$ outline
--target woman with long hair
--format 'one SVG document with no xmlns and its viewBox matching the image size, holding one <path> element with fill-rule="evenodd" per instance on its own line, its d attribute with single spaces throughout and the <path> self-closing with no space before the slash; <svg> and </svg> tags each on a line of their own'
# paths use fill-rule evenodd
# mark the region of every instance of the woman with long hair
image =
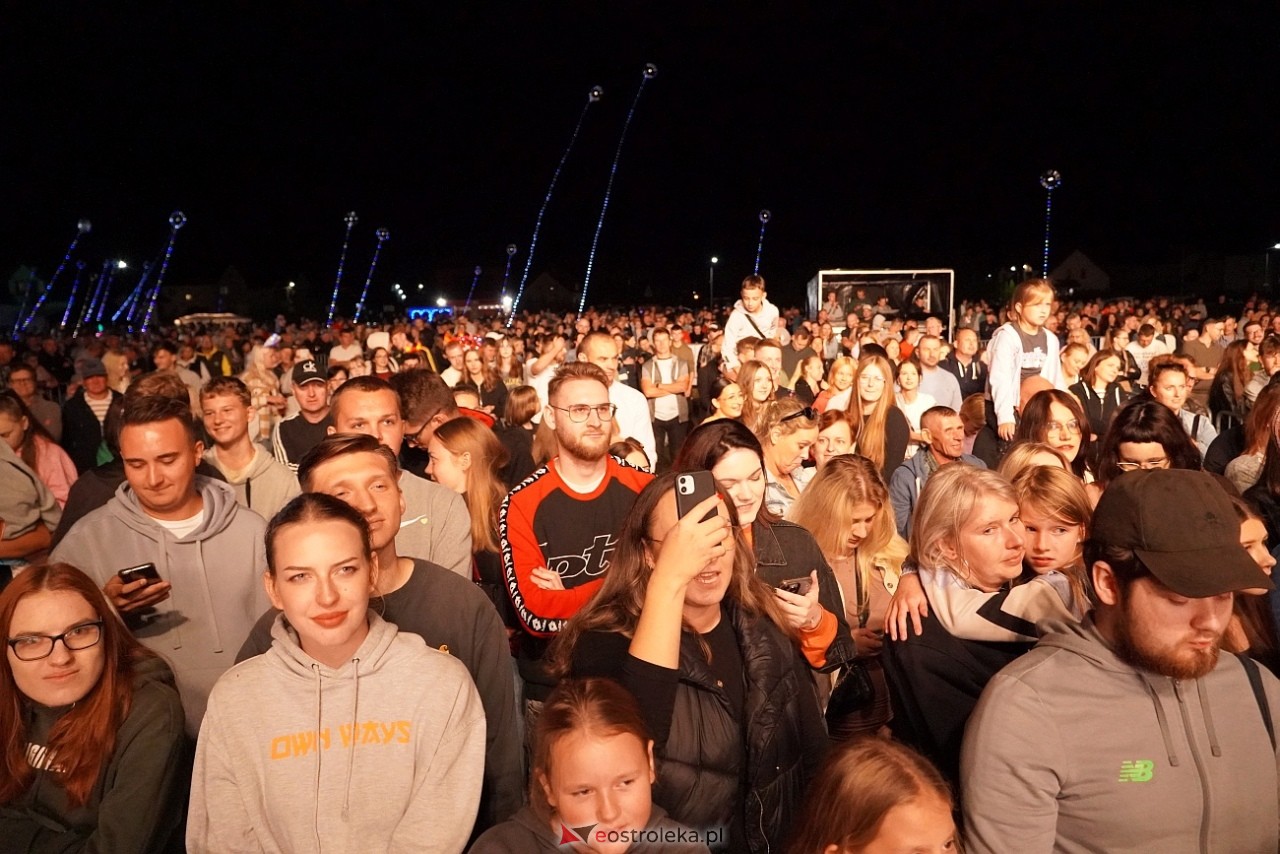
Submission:
<svg viewBox="0 0 1280 854">
<path fill-rule="evenodd" d="M 788 835 L 793 812 L 826 748 L 826 735 L 814 693 L 794 647 L 793 632 L 773 592 L 756 573 L 750 549 L 733 534 L 734 512 L 718 494 L 700 502 L 680 517 L 675 492 L 676 472 L 660 475 L 639 494 L 619 536 L 602 589 L 571 621 L 552 646 L 553 661 L 560 674 L 579 678 L 597 676 L 620 680 L 640 702 L 662 770 L 653 798 L 676 820 L 694 827 L 728 827 L 730 851 L 761 852 L 776 849 Z"/>
<path fill-rule="evenodd" d="M 707 397 L 709 401 L 710 413 L 701 423 L 708 423 L 723 419 L 739 419 L 742 415 L 745 402 L 745 398 L 740 386 L 734 381 L 718 373 L 706 391 Z"/>
<path fill-rule="evenodd" d="M 854 657 L 854 650 L 844 618 L 845 608 L 835 576 L 810 532 L 799 525 L 781 519 L 769 510 L 766 502 L 767 482 L 765 452 L 758 438 L 738 422 L 724 421 L 698 428 L 689 435 L 673 467 L 676 472 L 710 471 L 720 489 L 731 499 L 741 532 L 755 559 L 755 570 L 773 590 L 790 626 L 799 634 L 802 651 L 812 667 L 822 671 L 833 670 Z M 780 589 L 785 582 L 808 579 L 802 593 Z"/>
<path fill-rule="evenodd" d="M 503 412 L 508 395 L 508 389 L 502 378 L 493 367 L 486 363 L 478 349 L 469 348 L 464 353 L 463 381 L 469 381 L 478 389 L 481 411 L 492 414 Z"/>
<path fill-rule="evenodd" d="M 910 440 L 910 425 L 906 417 L 896 405 L 892 388 L 893 370 L 887 358 L 874 354 L 864 356 L 858 364 L 854 379 L 853 391 L 846 411 L 855 429 L 855 446 L 858 453 L 870 459 L 880 467 L 883 480 L 887 482 L 896 468 L 904 461 Z"/>
<path fill-rule="evenodd" d="M 826 387 L 818 394 L 814 402 L 814 408 L 824 413 L 828 408 L 842 410 L 847 409 L 857 367 L 857 362 L 850 356 L 838 356 L 832 363 L 827 375 Z"/>
<path fill-rule="evenodd" d="M 771 370 L 758 360 L 746 360 L 739 368 L 736 381 L 742 391 L 745 398 L 740 419 L 750 429 L 755 430 L 765 407 L 775 399 L 776 386 Z"/>
<path fill-rule="evenodd" d="M 106 851 L 163 852 L 179 841 L 186 780 L 182 772 L 186 751 L 183 710 L 168 664 L 133 638 L 93 580 L 71 565 L 55 563 L 27 567 L 0 594 L 0 629 L 6 644 L 4 665 L 0 667 L 0 731 L 5 732 L 3 770 L 0 774 L 0 847 L 17 851 Z"/>
<path fill-rule="evenodd" d="M 1023 407 L 1014 440 L 1047 443 L 1066 458 L 1073 472 L 1086 483 L 1094 479 L 1090 463 L 1094 452 L 1092 431 L 1089 420 L 1077 399 L 1072 395 L 1058 389 L 1046 389 L 1033 395 Z"/>
<path fill-rule="evenodd" d="M 1103 435 L 1115 413 L 1128 397 L 1118 381 L 1124 363 L 1121 355 L 1115 351 L 1103 349 L 1092 356 L 1081 371 L 1079 381 L 1071 385 L 1068 390 L 1080 401 L 1086 413 L 1092 433 L 1096 436 Z"/>
<path fill-rule="evenodd" d="M 391 356 L 389 350 L 385 347 L 378 347 L 373 350 L 371 360 L 371 375 L 388 381 L 398 370 L 398 366 Z"/>
<path fill-rule="evenodd" d="M 275 348 L 256 343 L 249 352 L 244 370 L 239 377 L 249 389 L 253 407 L 257 414 L 259 425 L 257 430 L 250 429 L 250 437 L 256 441 L 270 438 L 273 426 L 284 413 L 285 400 L 281 393 L 279 379 L 274 370 L 279 363 L 279 355 Z"/>
<path fill-rule="evenodd" d="M 914 357 L 902 361 L 896 368 L 895 376 L 898 386 L 898 391 L 895 398 L 898 407 L 906 417 L 910 427 L 909 439 L 914 443 L 927 444 L 925 435 L 921 429 L 920 419 L 923 413 L 938 403 L 932 395 L 919 391 L 921 375 L 919 363 Z"/>
<path fill-rule="evenodd" d="M 816 354 L 800 359 L 793 377 L 793 390 L 796 397 L 806 405 L 811 406 L 815 403 L 817 395 L 821 391 L 823 376 L 823 359 Z"/>
<path fill-rule="evenodd" d="M 60 507 L 64 507 L 71 488 L 78 478 L 76 467 L 67 454 L 54 440 L 45 427 L 34 416 L 16 392 L 7 389 L 0 392 L 0 437 L 29 468 L 34 471 L 56 499 Z"/>
<path fill-rule="evenodd" d="M 1176 415 L 1166 406 L 1148 397 L 1133 399 L 1118 411 L 1100 445 L 1095 473 L 1097 486 L 1104 490 L 1109 482 L 1124 472 L 1138 469 L 1167 468 L 1200 470 L 1202 461 L 1200 451 L 1191 440 L 1186 429 Z"/>
<path fill-rule="evenodd" d="M 278 613 L 272 628 L 273 647 L 224 673 L 213 689 L 198 741 L 186 837 L 189 852 L 252 850 L 305 851 L 331 846 L 335 850 L 461 850 L 467 842 L 479 806 L 486 737 L 485 712 L 468 671 L 459 660 L 428 647 L 419 635 L 403 633 L 368 608 L 379 570 L 364 516 L 344 502 L 327 494 L 305 493 L 288 502 L 267 525 L 265 548 L 268 566 L 264 583 Z"/>
<path fill-rule="evenodd" d="M 887 739 L 867 738 L 849 742 L 835 749 L 818 772 L 798 819 L 788 854 L 882 854 L 886 852 L 960 852 L 959 837 L 953 819 L 954 805 L 950 787 L 930 761 L 909 748 Z"/>
<path fill-rule="evenodd" d="M 1234 653 L 1248 655 L 1276 674 L 1280 669 L 1280 647 L 1275 616 L 1270 606 L 1265 590 L 1246 590 L 1236 594 L 1233 601 L 1233 615 L 1223 638 L 1223 648 Z M 1256 508 L 1245 499 L 1231 497 L 1240 527 L 1240 542 L 1261 569 L 1270 577 L 1277 561 L 1269 549 L 1266 524 Z"/>
<path fill-rule="evenodd" d="M 793 397 L 769 404 L 762 412 L 755 431 L 763 450 L 767 482 L 765 504 L 775 516 L 783 516 L 803 491 L 815 473 L 814 469 L 804 467 L 803 463 L 809 458 L 810 451 L 818 437 L 817 412 Z"/>
<path fill-rule="evenodd" d="M 1209 409 L 1215 417 L 1222 411 L 1240 416 L 1247 414 L 1249 405 L 1245 390 L 1253 378 L 1253 372 L 1249 366 L 1249 358 L 1246 351 L 1249 345 L 1248 341 L 1238 340 L 1227 344 L 1221 358 L 1220 366 L 1211 383 L 1208 396 Z"/>
<path fill-rule="evenodd" d="M 846 454 L 831 458 L 789 512 L 788 518 L 811 533 L 836 576 L 855 647 L 875 690 L 873 700 L 856 714 L 838 722 L 830 722 L 833 735 L 844 737 L 866 732 L 875 732 L 891 720 L 891 707 L 880 658 L 885 612 L 897 586 L 908 545 L 896 532 L 893 510 L 887 489 L 874 463 L 860 455 Z"/>
<path fill-rule="evenodd" d="M 510 391 L 523 384 L 524 369 L 523 364 L 515 349 L 512 338 L 504 337 L 498 342 L 497 353 L 496 371 Z"/>
<path fill-rule="evenodd" d="M 1262 473 L 1268 441 L 1280 408 L 1280 385 L 1271 384 L 1263 388 L 1256 398 L 1243 424 L 1245 441 L 1242 453 L 1233 459 L 1225 466 L 1224 475 L 1235 487 L 1242 494 L 1256 484 Z"/>
<path fill-rule="evenodd" d="M 582 842 L 570 843 L 569 851 L 610 853 L 671 851 L 693 854 L 710 851 L 705 844 L 675 842 L 631 845 L 631 833 L 646 830 L 672 836 L 689 833 L 652 800 L 656 772 L 652 739 L 636 699 L 613 679 L 564 679 L 546 699 L 535 725 L 528 802 L 514 817 L 484 833 L 469 850 L 469 854 L 523 854 L 566 851 L 564 828 L 590 827 Z"/>
<path fill-rule="evenodd" d="M 474 572 L 478 585 L 488 595 L 509 628 L 519 627 L 504 584 L 499 540 L 497 536 L 500 505 L 507 492 L 500 475 L 508 453 L 492 429 L 471 418 L 457 417 L 439 425 L 428 442 L 430 457 L 427 473 L 440 485 L 463 496 L 469 513 Z"/>
</svg>

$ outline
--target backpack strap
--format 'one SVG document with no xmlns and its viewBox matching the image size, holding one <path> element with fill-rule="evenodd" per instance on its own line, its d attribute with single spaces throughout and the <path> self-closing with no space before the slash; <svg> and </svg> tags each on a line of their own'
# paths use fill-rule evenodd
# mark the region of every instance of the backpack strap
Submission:
<svg viewBox="0 0 1280 854">
<path fill-rule="evenodd" d="M 1190 435 L 1193 443 L 1197 441 L 1198 430 L 1202 417 L 1200 414 L 1194 414 L 1193 421 L 1191 426 Z"/>
<path fill-rule="evenodd" d="M 1274 752 L 1277 746 L 1275 730 L 1269 704 L 1263 687 L 1259 669 L 1256 663 L 1246 655 L 1236 653 L 1237 657 L 1240 661 L 1245 671 L 1260 712 Z"/>
</svg>

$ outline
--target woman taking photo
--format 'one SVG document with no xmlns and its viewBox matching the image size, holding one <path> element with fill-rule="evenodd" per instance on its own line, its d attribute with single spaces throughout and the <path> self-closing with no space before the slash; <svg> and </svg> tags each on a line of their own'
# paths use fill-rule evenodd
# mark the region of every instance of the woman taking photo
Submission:
<svg viewBox="0 0 1280 854">
<path fill-rule="evenodd" d="M 483 707 L 467 670 L 459 661 L 427 646 L 419 636 L 400 632 L 368 608 L 378 575 L 365 519 L 346 503 L 325 494 L 306 493 L 293 499 L 273 518 L 266 531 L 267 592 L 279 613 L 272 628 L 272 649 L 231 669 L 214 686 L 198 743 L 186 837 L 189 852 L 320 850 L 321 843 L 336 850 L 462 850 L 478 810 L 487 727 Z"/>
<path fill-rule="evenodd" d="M 811 533 L 836 576 L 858 657 L 875 689 L 871 703 L 840 722 L 828 719 L 831 736 L 841 738 L 878 731 L 892 719 L 889 696 L 880 657 L 885 613 L 899 580 L 903 560 L 907 554 L 907 543 L 898 536 L 887 490 L 876 467 L 864 457 L 848 454 L 831 458 L 790 511 L 789 519 Z"/>
<path fill-rule="evenodd" d="M 776 386 L 770 369 L 762 363 L 755 360 L 748 360 L 740 366 L 736 380 L 744 395 L 745 399 L 740 420 L 750 429 L 755 430 L 764 408 L 775 399 Z"/>
<path fill-rule="evenodd" d="M 729 827 L 729 850 L 748 853 L 776 850 L 788 835 L 794 805 L 801 802 L 811 774 L 826 750 L 826 736 L 815 696 L 791 636 L 792 631 L 772 590 L 755 574 L 750 552 L 733 535 L 731 510 L 718 495 L 702 501 L 681 518 L 676 509 L 675 473 L 660 475 L 642 491 L 624 525 L 603 588 L 570 622 L 553 646 L 553 659 L 560 674 L 580 678 L 598 676 L 620 680 L 639 701 L 663 769 L 653 797 L 674 819 L 692 827 Z"/>
<path fill-rule="evenodd" d="M 802 650 L 813 669 L 831 671 L 854 657 L 854 649 L 844 617 L 845 609 L 834 574 L 810 532 L 795 523 L 781 520 L 767 509 L 764 453 L 756 436 L 736 422 L 723 421 L 692 431 L 673 467 L 676 472 L 710 471 L 721 491 L 733 502 L 739 527 L 755 559 L 755 571 L 773 591 L 790 625 L 799 635 Z M 780 589 L 783 582 L 807 578 L 811 584 L 803 594 Z"/>
<path fill-rule="evenodd" d="M 479 409 L 490 414 L 500 413 L 504 411 L 508 393 L 507 386 L 494 368 L 485 363 L 479 350 L 473 348 L 464 351 L 464 361 L 463 380 L 471 383 L 477 388 L 480 399 Z"/>
<path fill-rule="evenodd" d="M 1066 458 L 1073 472 L 1085 482 L 1091 482 L 1093 478 L 1090 462 L 1093 452 L 1093 436 L 1089 421 L 1077 399 L 1072 395 L 1057 389 L 1048 389 L 1035 393 L 1023 407 L 1014 440 L 1040 442 L 1051 446 Z"/>
<path fill-rule="evenodd" d="M 725 419 L 737 420 L 742 416 L 745 400 L 740 386 L 735 382 L 722 375 L 717 375 L 707 390 L 711 413 L 701 423 L 707 423 Z"/>
<path fill-rule="evenodd" d="M 1119 353 L 1109 350 L 1098 350 L 1085 365 L 1081 372 L 1079 381 L 1071 385 L 1068 389 L 1082 405 L 1087 416 L 1092 433 L 1096 436 L 1102 436 L 1114 415 L 1128 397 L 1118 382 L 1123 360 Z"/>
<path fill-rule="evenodd" d="M 28 567 L 0 593 L 0 629 L 6 642 L 5 663 L 0 669 L 0 727 L 5 734 L 3 772 L 0 777 L 0 848 L 19 852 L 165 852 L 180 843 L 181 811 L 185 794 L 183 709 L 168 665 L 132 637 L 95 583 L 77 568 L 57 563 Z"/>
<path fill-rule="evenodd" d="M 833 362 L 828 372 L 826 387 L 817 395 L 813 407 L 822 413 L 830 409 L 847 410 L 858 362 L 848 356 L 839 356 Z"/>
<path fill-rule="evenodd" d="M 855 430 L 855 446 L 858 453 L 872 460 L 880 468 L 882 477 L 887 482 L 896 468 L 904 461 L 910 440 L 910 426 L 907 419 L 895 404 L 891 382 L 893 374 L 888 359 L 878 355 L 867 355 L 859 362 L 855 376 L 853 390 L 847 412 Z"/>
<path fill-rule="evenodd" d="M 1168 407 L 1145 396 L 1131 401 L 1118 411 L 1100 445 L 1096 470 L 1097 487 L 1104 490 L 1109 482 L 1123 472 L 1139 469 L 1166 468 L 1200 470 L 1202 461 L 1200 452 L 1191 440 L 1181 422 Z"/>
<path fill-rule="evenodd" d="M 765 503 L 770 512 L 783 517 L 814 475 L 815 470 L 803 467 L 818 436 L 817 412 L 793 398 L 789 398 L 770 404 L 762 413 L 755 432 L 763 449 L 767 482 Z"/>
<path fill-rule="evenodd" d="M 471 418 L 459 417 L 445 422 L 436 428 L 427 444 L 430 457 L 427 473 L 439 485 L 463 496 L 469 513 L 473 559 L 473 573 L 478 586 L 488 595 L 508 628 L 519 628 L 518 622 L 505 588 L 497 531 L 500 505 L 507 492 L 501 478 L 501 471 L 507 460 L 507 452 L 492 429 Z"/>
<path fill-rule="evenodd" d="M 570 843 L 568 851 L 613 854 L 670 851 L 693 854 L 710 851 L 704 844 L 630 842 L 626 832 L 649 829 L 674 835 L 684 829 L 652 801 L 652 789 L 656 778 L 653 743 L 635 698 L 616 682 L 608 679 L 565 679 L 553 691 L 543 705 L 535 728 L 529 803 L 510 820 L 484 833 L 469 850 L 469 854 L 520 854 L 565 852 L 564 828 L 590 827 L 583 842 Z"/>
</svg>

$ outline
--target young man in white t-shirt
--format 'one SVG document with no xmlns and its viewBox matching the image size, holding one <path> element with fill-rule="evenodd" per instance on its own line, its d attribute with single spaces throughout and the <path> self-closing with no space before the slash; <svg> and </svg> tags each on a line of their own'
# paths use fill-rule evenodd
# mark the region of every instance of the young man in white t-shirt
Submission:
<svg viewBox="0 0 1280 854">
<path fill-rule="evenodd" d="M 671 335 L 668 329 L 661 327 L 652 332 L 654 355 L 643 367 L 640 380 L 641 390 L 649 402 L 657 456 L 651 463 L 656 473 L 669 469 L 687 434 L 689 421 L 688 398 L 691 380 L 687 365 L 673 355 Z"/>
</svg>

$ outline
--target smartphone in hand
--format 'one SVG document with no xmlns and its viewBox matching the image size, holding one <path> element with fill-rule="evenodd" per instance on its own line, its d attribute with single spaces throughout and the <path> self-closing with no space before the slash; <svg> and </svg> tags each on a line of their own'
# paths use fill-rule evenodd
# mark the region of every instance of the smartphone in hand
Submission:
<svg viewBox="0 0 1280 854">
<path fill-rule="evenodd" d="M 805 577 L 783 580 L 778 586 L 778 588 L 790 593 L 803 596 L 807 595 L 812 586 L 812 579 L 806 575 Z"/>
<path fill-rule="evenodd" d="M 138 581 L 140 579 L 146 579 L 148 586 L 153 583 L 162 581 L 154 563 L 145 563 L 135 566 L 120 570 L 117 574 L 125 585 Z"/>
<path fill-rule="evenodd" d="M 716 486 L 714 478 L 711 472 L 703 470 L 679 474 L 676 479 L 676 498 L 678 517 L 683 519 L 695 506 L 716 494 Z M 700 521 L 706 521 L 717 514 L 717 509 L 713 507 L 704 516 Z"/>
</svg>

